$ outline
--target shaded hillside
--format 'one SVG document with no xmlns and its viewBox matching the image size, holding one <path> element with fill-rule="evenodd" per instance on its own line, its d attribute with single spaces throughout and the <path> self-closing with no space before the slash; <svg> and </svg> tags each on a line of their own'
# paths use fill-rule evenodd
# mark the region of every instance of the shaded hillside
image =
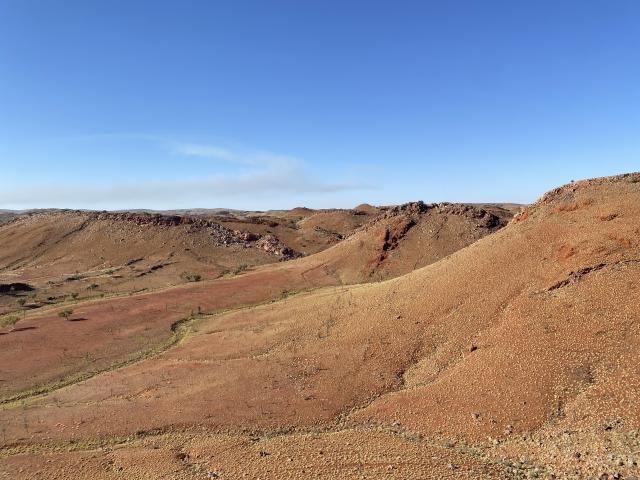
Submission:
<svg viewBox="0 0 640 480">
<path fill-rule="evenodd" d="M 317 255 L 317 260 L 336 275 L 345 283 L 357 283 L 381 280 L 401 275 L 439 260 L 487 235 L 496 231 L 506 225 L 512 214 L 508 211 L 496 206 L 492 207 L 496 213 L 491 213 L 483 208 L 462 204 L 425 204 L 420 201 L 399 206 L 388 208 L 372 221 L 357 230 L 341 243 Z"/>
</svg>

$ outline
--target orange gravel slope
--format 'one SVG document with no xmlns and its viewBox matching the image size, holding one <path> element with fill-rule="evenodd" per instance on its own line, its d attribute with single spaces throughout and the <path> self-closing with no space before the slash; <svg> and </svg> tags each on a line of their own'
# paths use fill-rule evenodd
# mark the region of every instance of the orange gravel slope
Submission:
<svg viewBox="0 0 640 480">
<path fill-rule="evenodd" d="M 308 478 L 310 472 L 332 478 L 519 478 L 523 476 L 555 478 L 625 478 L 638 474 L 640 411 L 640 173 L 569 184 L 553 191 L 517 216 L 508 226 L 435 263 L 389 281 L 353 286 L 332 286 L 273 303 L 198 319 L 186 339 L 161 354 L 19 404 L 7 404 L 0 413 L 5 445 L 4 470 L 13 474 L 43 469 L 42 462 L 50 459 L 58 473 L 73 464 L 120 466 L 135 479 L 161 468 L 172 469 L 174 478 Z"/>
<path fill-rule="evenodd" d="M 423 264 L 431 263 L 501 227 L 504 222 L 484 210 L 463 206 L 426 206 L 420 203 L 398 208 L 324 253 L 293 261 L 262 267 L 242 275 L 195 283 L 139 295 L 84 301 L 70 305 L 74 310 L 69 322 L 56 314 L 62 307 L 35 310 L 23 320 L 0 329 L 0 402 L 21 398 L 87 378 L 98 372 L 112 369 L 155 354 L 177 342 L 185 332 L 181 325 L 185 319 L 193 314 L 214 312 L 279 299 L 292 293 L 330 285 L 370 281 L 374 278 L 409 272 L 416 262 Z M 402 234 L 391 234 L 398 224 L 404 225 Z M 427 228 L 437 227 L 434 235 Z"/>
</svg>

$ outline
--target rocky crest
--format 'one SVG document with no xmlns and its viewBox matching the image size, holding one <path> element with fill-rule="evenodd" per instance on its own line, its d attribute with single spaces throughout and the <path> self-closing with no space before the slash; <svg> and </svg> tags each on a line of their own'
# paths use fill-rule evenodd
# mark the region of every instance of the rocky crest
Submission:
<svg viewBox="0 0 640 480">
<path fill-rule="evenodd" d="M 98 221 L 119 223 L 124 222 L 131 223 L 141 227 L 150 226 L 164 228 L 182 227 L 194 231 L 206 231 L 211 235 L 213 246 L 228 246 L 237 245 L 246 248 L 256 248 L 287 260 L 300 257 L 300 254 L 283 243 L 275 236 L 271 234 L 263 235 L 256 233 L 233 230 L 209 219 L 191 216 L 170 215 L 151 213 L 125 212 L 91 212 L 76 210 L 61 210 L 59 211 L 44 211 L 31 213 L 14 221 L 25 221 L 36 218 L 41 215 L 76 215 L 85 217 L 87 223 Z"/>
<path fill-rule="evenodd" d="M 466 216 L 477 221 L 477 226 L 483 228 L 496 229 L 507 224 L 504 221 L 495 215 L 482 208 L 471 205 L 448 203 L 449 202 L 427 204 L 421 201 L 417 201 L 386 208 L 382 214 L 368 224 L 361 228 L 366 228 L 370 225 L 397 217 L 405 217 L 408 225 L 407 230 L 414 224 L 418 216 L 425 214 L 431 211 L 435 213 L 446 215 Z"/>
</svg>

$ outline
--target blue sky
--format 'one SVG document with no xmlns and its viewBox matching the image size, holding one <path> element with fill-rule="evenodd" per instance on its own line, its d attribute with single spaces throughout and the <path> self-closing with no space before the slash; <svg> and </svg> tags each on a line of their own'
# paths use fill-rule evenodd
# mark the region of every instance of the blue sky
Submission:
<svg viewBox="0 0 640 480">
<path fill-rule="evenodd" d="M 300 205 L 315 207 L 350 207 L 360 203 L 389 204 L 421 199 L 427 201 L 533 201 L 546 190 L 574 179 L 640 170 L 640 2 L 634 1 L 350 1 L 182 1 L 0 0 L 0 208 L 61 207 L 108 209 L 214 207 L 253 209 L 288 208 Z"/>
</svg>

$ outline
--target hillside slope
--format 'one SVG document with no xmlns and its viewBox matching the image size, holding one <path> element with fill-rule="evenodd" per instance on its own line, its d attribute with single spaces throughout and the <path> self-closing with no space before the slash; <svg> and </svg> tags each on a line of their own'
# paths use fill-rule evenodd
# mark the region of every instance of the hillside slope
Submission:
<svg viewBox="0 0 640 480">
<path fill-rule="evenodd" d="M 198 478 L 199 471 L 232 476 L 240 473 L 232 458 L 242 458 L 242 470 L 255 477 L 296 478 L 311 468 L 320 474 L 360 479 L 363 475 L 403 478 L 517 478 L 521 475 L 539 476 L 625 478 L 637 473 L 640 420 L 640 323 L 640 173 L 574 183 L 554 190 L 519 215 L 505 228 L 433 264 L 388 281 L 348 287 L 332 287 L 270 304 L 199 319 L 193 325 L 191 334 L 165 353 L 28 401 L 28 405 L 8 404 L 0 413 L 6 441 L 17 454 L 6 458 L 4 467 L 15 473 L 20 468 L 43 469 L 45 457 L 27 451 L 50 451 L 53 445 L 67 446 L 71 439 L 94 456 L 88 458 L 82 453 L 53 455 L 59 471 L 78 461 L 96 473 L 101 462 L 109 461 L 138 476 L 173 468 L 184 478 Z M 128 437 L 117 455 L 95 447 Z M 302 265 L 306 258 L 278 268 Z"/>
<path fill-rule="evenodd" d="M 388 209 L 376 218 L 352 233 L 348 238 L 331 248 L 315 256 L 325 267 L 339 277 L 343 283 L 359 283 L 382 280 L 398 276 L 433 263 L 489 234 L 493 233 L 506 225 L 513 214 L 499 207 L 493 207 L 494 214 L 487 209 L 463 204 L 425 204 L 421 202 L 413 202 Z"/>
<path fill-rule="evenodd" d="M 223 309 L 258 303 L 318 287 L 371 281 L 381 276 L 408 272 L 415 267 L 418 253 L 422 262 L 434 261 L 500 227 L 505 222 L 483 210 L 459 205 L 426 205 L 418 203 L 392 209 L 370 226 L 357 231 L 349 238 L 322 253 L 292 261 L 265 266 L 238 276 L 228 276 L 212 281 L 204 281 L 177 288 L 161 290 L 150 294 L 98 299 L 91 301 L 71 300 L 62 304 L 72 306 L 77 320 L 71 322 L 60 320 L 54 305 L 36 310 L 26 318 L 0 331 L 0 375 L 0 401 L 20 395 L 26 390 L 39 389 L 108 368 L 115 362 L 127 362 L 155 351 L 174 337 L 173 325 L 194 312 L 211 313 Z M 93 277 L 63 282 L 65 288 L 76 288 L 81 281 L 95 281 Z M 403 231 L 394 233 L 394 241 L 391 245 L 388 231 L 393 231 L 399 223 L 404 225 Z M 29 357 L 20 363 L 10 361 L 16 355 Z M 440 226 L 436 232 L 425 227 L 435 224 Z M 128 271 L 138 267 L 136 263 L 122 268 Z M 141 278 L 135 275 L 135 281 L 144 282 L 150 275 Z M 18 298 L 32 294 L 18 292 Z M 12 299 L 12 294 L 5 294 L 4 299 Z M 59 268 L 62 262 L 51 264 Z M 139 247 L 148 248 L 148 242 Z M 157 239 L 167 238 L 159 234 Z"/>
<path fill-rule="evenodd" d="M 272 234 L 296 251 L 304 255 L 310 255 L 335 245 L 358 228 L 366 224 L 384 211 L 388 207 L 361 209 L 357 207 L 353 209 L 331 209 L 317 210 L 298 208 L 288 211 L 250 213 L 243 216 L 238 215 L 218 216 L 211 218 L 229 228 L 254 232 L 260 234 Z"/>
<path fill-rule="evenodd" d="M 15 295 L 0 295 L 0 314 L 20 310 L 18 300 L 31 309 L 63 302 L 69 298 L 84 299 L 164 288 L 198 279 L 206 280 L 234 274 L 257 266 L 295 258 L 309 250 L 317 252 L 338 244 L 374 219 L 382 219 L 385 224 L 402 215 L 411 223 L 407 229 L 421 223 L 421 219 L 435 218 L 445 222 L 447 217 L 425 207 L 408 217 L 405 213 L 406 207 L 382 208 L 369 207 L 364 210 L 305 210 L 275 217 L 270 214 L 185 215 L 187 216 L 125 212 L 97 212 L 58 210 L 44 210 L 27 213 L 0 227 L 0 287 Z M 354 271 L 347 282 L 374 280 L 400 274 L 437 259 L 493 231 L 496 227 L 484 228 L 475 224 L 472 218 L 457 222 L 458 228 L 444 228 L 451 235 L 440 238 L 415 227 L 398 249 L 395 243 L 391 247 L 406 254 L 413 262 L 401 261 L 397 254 L 382 265 L 374 258 L 381 255 L 384 241 L 375 239 L 376 233 L 358 235 L 367 242 L 371 265 Z M 332 268 L 348 273 L 354 270 L 348 261 Z M 417 254 L 424 249 L 424 257 L 419 261 Z M 463 207 L 476 212 L 476 207 Z"/>
<path fill-rule="evenodd" d="M 71 295 L 82 298 L 108 293 L 137 291 L 168 286 L 186 282 L 191 278 L 215 278 L 240 267 L 265 264 L 284 259 L 294 258 L 297 254 L 273 236 L 234 231 L 214 222 L 198 218 L 147 214 L 71 211 L 35 211 L 0 226 L 0 285 L 22 282 L 34 287 L 28 297 L 28 305 L 33 308 L 49 303 L 59 302 Z M 15 307 L 15 299 L 8 297 L 0 298 L 0 313 Z"/>
</svg>

